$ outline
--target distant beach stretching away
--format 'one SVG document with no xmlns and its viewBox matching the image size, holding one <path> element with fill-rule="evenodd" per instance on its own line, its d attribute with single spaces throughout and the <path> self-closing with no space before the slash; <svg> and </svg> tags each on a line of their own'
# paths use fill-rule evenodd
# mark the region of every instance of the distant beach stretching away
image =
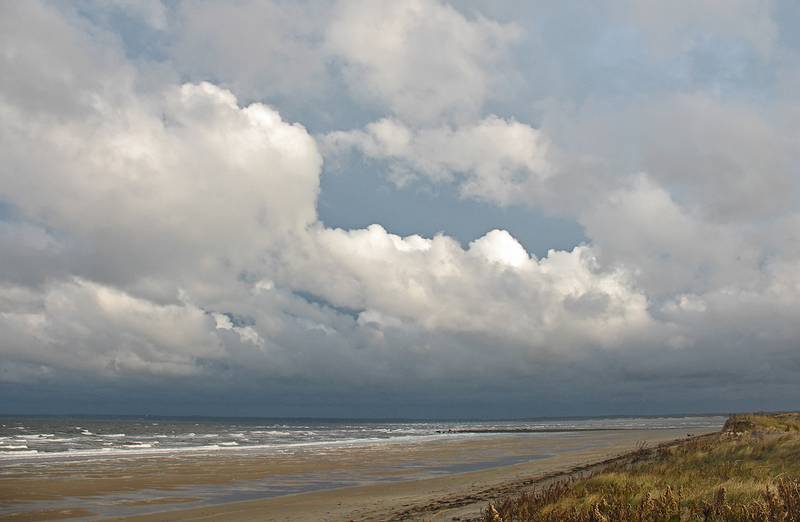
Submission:
<svg viewBox="0 0 800 522">
<path fill-rule="evenodd" d="M 646 444 L 655 444 L 719 430 L 726 418 L 721 416 L 689 417 L 621 418 L 490 422 L 397 422 L 265 419 L 99 418 L 3 418 L 0 439 L 0 520 L 24 520 L 125 518 L 147 520 L 417 520 L 444 520 L 478 518 L 488 501 L 544 478 L 612 458 Z"/>
</svg>

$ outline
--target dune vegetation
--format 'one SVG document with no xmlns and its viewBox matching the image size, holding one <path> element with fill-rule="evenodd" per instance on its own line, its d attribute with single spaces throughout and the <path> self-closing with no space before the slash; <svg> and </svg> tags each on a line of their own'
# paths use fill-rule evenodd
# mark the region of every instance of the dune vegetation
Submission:
<svg viewBox="0 0 800 522">
<path fill-rule="evenodd" d="M 735 415 L 730 417 L 719 433 L 695 437 L 651 448 L 641 447 L 636 451 L 612 462 L 587 476 L 577 476 L 491 502 L 482 512 L 482 522 L 540 521 L 788 521 L 800 521 L 800 413 Z"/>
</svg>

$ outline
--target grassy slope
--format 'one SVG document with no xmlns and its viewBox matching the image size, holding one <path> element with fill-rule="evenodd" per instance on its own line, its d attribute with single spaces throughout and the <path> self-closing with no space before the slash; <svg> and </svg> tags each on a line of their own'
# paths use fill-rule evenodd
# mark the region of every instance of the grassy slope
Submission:
<svg viewBox="0 0 800 522">
<path fill-rule="evenodd" d="M 484 511 L 483 520 L 492 522 L 524 520 L 530 521 L 675 520 L 765 520 L 800 521 L 800 414 L 753 414 L 732 416 L 719 434 L 694 438 L 680 443 L 649 449 L 644 448 L 588 477 L 559 483 L 541 491 L 527 492 L 495 502 Z"/>
</svg>

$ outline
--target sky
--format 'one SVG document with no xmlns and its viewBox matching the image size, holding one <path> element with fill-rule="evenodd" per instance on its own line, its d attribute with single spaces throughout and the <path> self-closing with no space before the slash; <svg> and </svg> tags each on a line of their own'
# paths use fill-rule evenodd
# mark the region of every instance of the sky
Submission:
<svg viewBox="0 0 800 522">
<path fill-rule="evenodd" d="M 800 408 L 800 33 L 800 4 L 791 0 L 587 1 L 287 1 L 0 1 L 0 413 L 45 413 L 460 418 L 724 412 Z"/>
</svg>

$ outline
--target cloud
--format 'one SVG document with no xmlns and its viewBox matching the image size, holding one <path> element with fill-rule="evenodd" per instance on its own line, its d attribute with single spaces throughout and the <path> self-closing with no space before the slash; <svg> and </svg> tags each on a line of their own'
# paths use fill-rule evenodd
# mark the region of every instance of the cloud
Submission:
<svg viewBox="0 0 800 522">
<path fill-rule="evenodd" d="M 716 0 L 706 0 L 690 4 L 681 4 L 665 5 L 659 1 L 643 1 L 621 2 L 617 9 L 622 17 L 630 17 L 648 36 L 650 42 L 659 53 L 684 52 L 710 33 L 725 37 L 744 40 L 765 56 L 771 54 L 778 32 L 777 25 L 773 19 L 772 2 L 760 0 L 738 0 L 723 2 Z"/>
<path fill-rule="evenodd" d="M 151 275 L 177 279 L 189 264 L 210 272 L 235 270 L 259 255 L 260 250 L 314 221 L 321 160 L 313 140 L 300 125 L 286 124 L 273 109 L 256 103 L 241 109 L 231 93 L 206 83 L 169 87 L 117 110 L 109 107 L 97 92 L 99 107 L 81 119 L 59 121 L 47 115 L 36 117 L 9 103 L 0 106 L 6 116 L 2 131 L 5 163 L 0 196 L 13 204 L 29 219 L 70 236 L 70 242 L 79 246 L 72 255 L 85 258 L 80 264 L 94 276 L 117 282 L 131 282 Z M 90 266 L 97 258 L 106 260 L 99 266 Z M 50 153 L 38 156 L 33 151 L 45 149 Z"/>
<path fill-rule="evenodd" d="M 579 247 L 570 252 L 552 252 L 542 260 L 531 258 L 518 242 L 505 231 L 495 230 L 476 240 L 465 250 L 451 238 L 442 235 L 429 239 L 414 236 L 401 238 L 375 225 L 363 230 L 316 229 L 309 246 L 313 251 L 288 261 L 290 285 L 315 293 L 334 305 L 360 310 L 384 324 L 419 325 L 430 331 L 472 333 L 525 347 L 533 359 L 557 346 L 566 354 L 572 349 L 601 344 L 617 336 L 634 335 L 649 323 L 646 298 L 630 288 L 625 273 L 615 271 L 603 273 L 597 270 L 591 249 Z M 594 298 L 603 302 L 605 306 L 582 309 L 568 307 L 572 301 Z"/>
<path fill-rule="evenodd" d="M 540 131 L 520 122 L 491 116 L 479 121 L 454 127 L 447 126 L 413 129 L 396 120 L 384 119 L 370 124 L 363 130 L 331 132 L 323 137 L 323 144 L 329 154 L 335 156 L 355 149 L 368 158 L 388 161 L 392 180 L 401 186 L 420 176 L 436 183 L 456 182 L 462 195 L 503 205 L 531 202 L 554 171 L 551 161 L 549 139 Z"/>
<path fill-rule="evenodd" d="M 621 320 L 612 316 L 615 309 L 631 307 L 631 320 L 643 320 L 641 298 L 611 288 L 618 274 L 595 274 L 588 264 L 589 254 L 580 249 L 542 261 L 533 260 L 507 232 L 494 231 L 465 250 L 449 236 L 399 238 L 378 226 L 348 232 L 318 225 L 315 208 L 322 162 L 314 141 L 301 126 L 284 122 L 275 110 L 258 102 L 242 107 L 231 92 L 209 83 L 159 84 L 140 91 L 125 79 L 100 86 L 91 83 L 64 94 L 63 104 L 76 110 L 56 116 L 4 98 L 2 198 L 17 208 L 21 222 L 12 230 L 25 232 L 52 255 L 52 265 L 38 270 L 25 293 L 17 289 L 22 281 L 12 270 L 5 321 L 15 340 L 6 353 L 21 364 L 46 365 L 63 372 L 95 372 L 105 378 L 133 375 L 215 375 L 221 379 L 252 373 L 280 378 L 294 376 L 315 381 L 323 371 L 334 381 L 353 383 L 352 367 L 378 378 L 390 372 L 387 360 L 406 366 L 419 357 L 434 358 L 431 372 L 446 376 L 452 351 L 465 349 L 445 336 L 456 332 L 513 344 L 533 357 L 559 329 L 570 329 L 564 291 L 575 300 L 585 293 L 612 294 L 573 330 L 576 344 L 605 339 Z M 437 340 L 419 353 L 375 342 L 384 335 L 373 326 L 383 320 L 390 330 L 397 319 L 421 338 L 428 331 Z M 454 137 L 476 145 L 496 127 L 522 139 L 536 139 L 535 132 L 514 122 L 490 119 Z M 522 305 L 552 310 L 546 330 L 538 313 L 496 330 Z M 39 254 L 23 241 L 11 240 L 20 268 Z M 95 77 L 131 69 L 123 65 L 109 68 L 104 59 L 88 57 Z M 511 163 L 531 161 L 522 146 L 509 143 L 506 155 Z M 325 299 L 329 305 L 314 305 L 295 293 L 302 290 Z M 71 35 L 78 52 L 95 44 L 79 34 Z M 480 304 L 490 295 L 497 297 L 496 311 L 487 315 Z M 437 159 L 442 171 L 458 160 L 452 151 Z M 1 64 L 9 74 L 23 74 L 15 60 Z M 533 333 L 543 340 L 531 347 L 522 342 Z M 459 363 L 456 373 L 471 372 L 468 364 Z M 452 138 L 450 131 L 441 130 L 443 144 Z M 25 339 L 37 341 L 27 350 Z"/>
<path fill-rule="evenodd" d="M 226 5 L 206 1 L 182 3 L 177 6 L 175 31 L 177 41 L 170 51 L 176 67 L 193 78 L 213 80 L 226 86 L 245 99 L 261 99 L 277 97 L 294 97 L 301 93 L 306 97 L 321 96 L 326 82 L 330 80 L 326 67 L 327 56 L 323 49 L 319 33 L 323 30 L 322 21 L 328 18 L 329 7 L 323 3 L 294 3 L 245 0 Z"/>
<path fill-rule="evenodd" d="M 733 95 L 692 91 L 607 100 L 540 100 L 538 119 L 491 115 L 492 90 L 522 29 L 434 1 L 386 5 L 347 3 L 331 5 L 329 23 L 304 21 L 293 5 L 242 3 L 238 12 L 207 4 L 184 4 L 151 23 L 162 32 L 176 31 L 175 45 L 161 63 L 130 58 L 122 38 L 67 7 L 28 2 L 2 5 L 0 69 L 0 329 L 0 379 L 13 391 L 32 381 L 44 389 L 108 387 L 224 396 L 268 405 L 275 396 L 301 408 L 341 399 L 349 404 L 439 400 L 443 412 L 456 399 L 471 407 L 477 397 L 498 404 L 511 397 L 523 412 L 551 401 L 570 409 L 631 407 L 668 392 L 679 404 L 742 404 L 750 390 L 764 390 L 779 402 L 797 389 L 800 283 L 792 101 L 784 99 L 760 106 Z M 586 230 L 587 243 L 533 257 L 511 234 L 488 223 L 485 234 L 462 244 L 444 232 L 428 237 L 393 234 L 390 225 L 347 230 L 321 224 L 316 209 L 324 160 L 346 162 L 353 151 L 399 184 L 423 183 L 456 188 L 462 196 L 497 205 L 526 205 L 578 221 Z M 342 74 L 355 105 L 368 99 L 382 116 L 363 127 L 352 122 L 315 137 L 273 105 L 249 100 L 296 95 L 300 103 L 314 99 Z M 207 28 L 209 55 L 200 57 L 201 36 Z M 752 37 L 765 52 L 778 42 Z"/>
<path fill-rule="evenodd" d="M 359 97 L 385 106 L 402 120 L 414 122 L 435 122 L 443 118 L 459 121 L 477 114 L 490 94 L 494 83 L 491 71 L 502 65 L 507 48 L 519 37 L 519 29 L 512 24 L 501 24 L 478 15 L 468 18 L 449 5 L 434 0 L 416 0 L 412 2 L 382 4 L 370 2 L 348 1 L 339 3 L 327 31 L 327 48 L 344 63 L 344 72 L 350 87 Z"/>
<path fill-rule="evenodd" d="M 474 241 L 471 245 L 471 250 L 491 262 L 513 267 L 520 267 L 530 260 L 528 253 L 525 250 L 507 231 L 494 229 L 484 236 Z"/>
<path fill-rule="evenodd" d="M 51 284 L 38 296 L 36 305 L 32 306 L 26 292 L 4 287 L 5 299 L 22 298 L 22 303 L 11 303 L 13 310 L 0 312 L 0 322 L 6 335 L 3 347 L 5 355 L 10 362 L 72 371 L 101 378 L 140 374 L 155 376 L 186 376 L 200 373 L 194 361 L 199 357 L 221 358 L 225 350 L 209 333 L 209 319 L 203 311 L 191 305 L 159 305 L 129 295 L 119 290 L 78 279 Z"/>
<path fill-rule="evenodd" d="M 797 176 L 795 176 L 796 122 L 791 116 L 797 109 L 796 101 L 775 99 L 770 105 L 761 106 L 742 99 L 700 91 L 686 93 L 672 93 L 631 100 L 619 105 L 602 102 L 587 103 L 579 110 L 567 110 L 563 107 L 552 107 L 543 129 L 561 153 L 559 171 L 570 184 L 589 177 L 583 172 L 571 173 L 573 163 L 582 158 L 589 158 L 596 178 L 592 193 L 596 195 L 597 189 L 616 190 L 622 183 L 644 171 L 657 183 L 679 196 L 682 203 L 700 213 L 709 221 L 745 223 L 786 214 L 796 207 Z"/>
<path fill-rule="evenodd" d="M 691 212 L 677 204 L 668 192 L 644 175 L 633 180 L 628 187 L 607 194 L 581 218 L 587 233 L 598 247 L 600 258 L 610 266 L 625 266 L 637 273 L 637 281 L 652 296 L 672 295 L 684 292 L 700 292 L 727 286 L 745 287 L 758 282 L 762 278 L 761 265 L 766 254 L 757 238 L 742 227 L 709 223 L 700 215 Z"/>
<path fill-rule="evenodd" d="M 102 2 L 90 1 L 89 3 L 94 10 L 115 12 L 122 13 L 130 18 L 140 20 L 153 29 L 162 31 L 168 29 L 168 10 L 164 3 L 160 0 L 111 0 Z"/>
<path fill-rule="evenodd" d="M 512 24 L 500 24 L 477 14 L 468 17 L 449 5 L 435 0 L 422 0 L 400 5 L 349 1 L 299 4 L 243 0 L 232 6 L 221 6 L 212 2 L 179 3 L 176 9 L 174 27 L 176 41 L 167 51 L 175 68 L 194 80 L 211 80 L 228 88 L 244 99 L 280 100 L 295 110 L 304 111 L 296 101 L 298 94 L 316 107 L 320 121 L 327 123 L 334 104 L 348 104 L 347 92 L 356 99 L 353 109 L 366 102 L 381 111 L 385 106 L 396 116 L 411 122 L 431 122 L 443 119 L 460 121 L 476 115 L 492 92 L 503 88 L 495 80 L 496 72 L 507 67 L 507 50 L 519 38 L 519 28 Z"/>
<path fill-rule="evenodd" d="M 67 6 L 64 13 L 37 1 L 2 5 L 3 15 L 0 21 L 0 44 L 5 50 L 1 59 L 0 90 L 2 94 L 4 118 L 13 116 L 14 111 L 22 111 L 33 117 L 54 118 L 84 115 L 91 110 L 92 104 L 101 101 L 120 106 L 129 101 L 120 96 L 130 85 L 136 72 L 124 60 L 116 35 L 96 30 Z M 12 111 L 9 116 L 5 111 Z"/>
</svg>

